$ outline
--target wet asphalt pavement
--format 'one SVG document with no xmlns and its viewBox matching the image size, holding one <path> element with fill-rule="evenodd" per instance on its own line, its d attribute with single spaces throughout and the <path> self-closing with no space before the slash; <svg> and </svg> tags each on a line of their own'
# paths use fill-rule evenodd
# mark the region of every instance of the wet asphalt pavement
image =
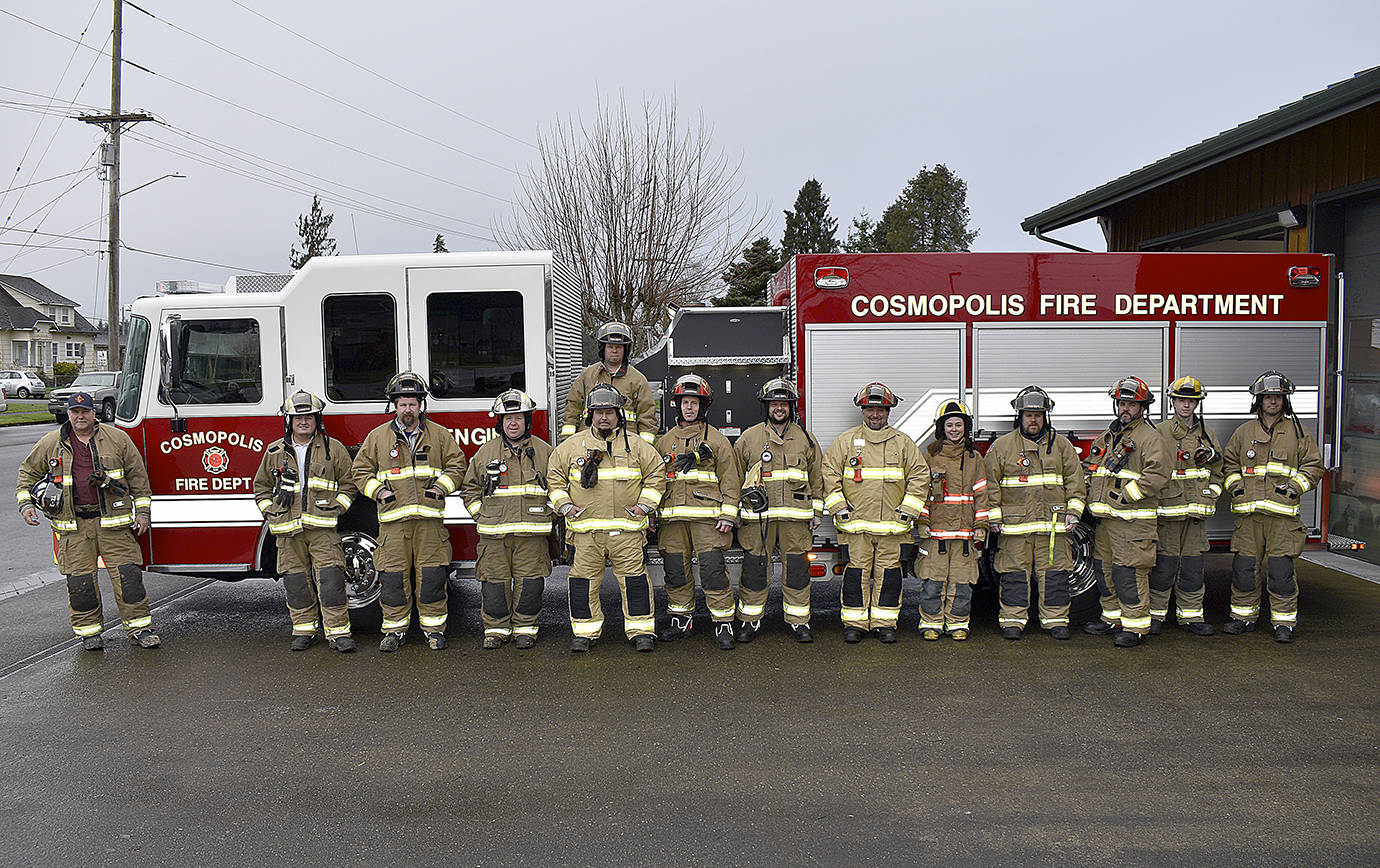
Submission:
<svg viewBox="0 0 1380 868">
<path fill-rule="evenodd" d="M 1380 859 L 1379 586 L 1307 565 L 1299 640 L 1281 647 L 1264 633 L 1200 639 L 1174 629 L 1139 649 L 1114 650 L 1108 637 L 1000 639 L 992 601 L 979 596 L 974 637 L 966 644 L 918 639 L 912 586 L 898 645 L 841 643 L 836 583 L 815 586 L 817 642 L 798 647 L 775 615 L 755 643 L 720 653 L 706 633 L 638 655 L 622 640 L 615 585 L 605 585 L 606 635 L 587 655 L 570 655 L 562 580 L 548 582 L 540 642 L 533 652 L 479 650 L 478 585 L 467 581 L 453 610 L 449 651 L 431 653 L 414 635 L 398 654 L 381 655 L 368 635 L 355 655 L 287 651 L 289 625 L 277 582 L 222 583 L 149 575 L 156 623 L 166 645 L 152 652 L 129 648 L 117 626 L 103 655 L 66 648 L 30 657 L 69 638 L 60 582 L 0 602 L 0 740 L 0 847 L 5 864 L 573 864 L 1093 863 L 1376 864 Z M 1226 560 L 1210 564 L 1209 620 L 1225 617 Z"/>
</svg>

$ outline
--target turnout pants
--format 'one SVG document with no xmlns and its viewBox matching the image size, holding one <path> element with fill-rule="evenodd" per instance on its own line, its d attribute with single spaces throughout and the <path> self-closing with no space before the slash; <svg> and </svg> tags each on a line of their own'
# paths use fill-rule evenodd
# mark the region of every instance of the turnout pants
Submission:
<svg viewBox="0 0 1380 868">
<path fill-rule="evenodd" d="M 442 521 L 432 518 L 414 518 L 381 524 L 379 541 L 375 554 L 375 563 L 381 587 L 382 629 L 383 633 L 403 633 L 409 628 L 414 598 L 419 624 L 424 632 L 444 632 L 447 624 L 448 573 L 452 553 L 448 534 Z"/>
<path fill-rule="evenodd" d="M 1069 625 L 1070 599 L 1070 573 L 1073 566 L 1072 555 L 1067 533 L 1061 531 L 1053 534 L 1052 546 L 1050 534 L 1001 534 L 992 566 L 999 576 L 999 626 L 1024 629 L 1029 621 L 1031 573 L 1035 576 L 1038 598 L 1038 616 L 1043 629 Z"/>
<path fill-rule="evenodd" d="M 692 521 L 677 520 L 664 523 L 659 531 L 658 545 L 662 553 L 669 615 L 693 615 L 695 607 L 694 580 L 691 562 L 691 552 L 698 554 L 701 583 L 712 620 L 716 623 L 732 623 L 735 609 L 733 590 L 728 578 L 724 554 L 731 542 L 731 534 L 716 531 L 714 521 L 702 520 Z"/>
<path fill-rule="evenodd" d="M 1204 554 L 1208 549 L 1204 520 L 1195 518 L 1182 519 L 1160 520 L 1158 524 L 1158 546 L 1156 562 L 1149 575 L 1150 593 L 1150 615 L 1153 620 L 1163 621 L 1167 619 L 1171 596 L 1177 601 L 1176 616 L 1179 623 L 1204 622 Z"/>
<path fill-rule="evenodd" d="M 96 574 L 99 558 L 104 560 L 122 622 L 127 634 L 151 628 L 152 622 L 141 567 L 142 553 L 129 527 L 102 528 L 99 518 L 76 518 L 77 530 L 58 534 L 58 565 L 67 582 L 70 620 L 74 633 L 82 638 L 102 633 L 102 603 Z"/>
<path fill-rule="evenodd" d="M 1261 594 L 1259 584 L 1260 572 L 1264 573 L 1269 601 L 1272 626 L 1295 627 L 1297 621 L 1299 589 L 1294 569 L 1294 561 L 1303 550 L 1306 534 L 1297 517 L 1255 514 L 1237 518 L 1231 545 L 1234 552 L 1232 590 L 1230 607 L 1232 619 L 1253 622 L 1259 618 Z"/>
<path fill-rule="evenodd" d="M 504 536 L 480 536 L 475 573 L 482 583 L 482 618 L 485 636 L 495 636 L 504 639 L 517 635 L 536 636 L 546 577 L 550 574 L 551 560 L 546 536 L 508 534 Z"/>
<path fill-rule="evenodd" d="M 1139 635 L 1147 635 L 1150 627 L 1149 573 L 1156 561 L 1155 523 L 1149 520 L 1128 521 L 1108 518 L 1097 522 L 1094 565 L 1102 612 L 1102 620 L 1111 625 Z M 1107 563 L 1111 565 L 1110 582 L 1104 568 Z"/>
<path fill-rule="evenodd" d="M 782 589 L 784 621 L 793 625 L 808 625 L 810 617 L 811 583 L 807 553 L 812 545 L 812 535 L 808 521 L 767 521 L 765 543 L 759 521 L 750 517 L 739 532 L 739 540 L 745 551 L 738 592 L 737 618 L 745 622 L 759 622 L 763 617 L 768 591 L 772 553 L 778 553 L 783 564 Z"/>
<path fill-rule="evenodd" d="M 611 563 L 619 587 L 627 638 L 655 635 L 655 617 L 652 605 L 651 586 L 646 573 L 643 551 L 645 536 L 642 532 L 614 531 L 598 531 L 573 534 L 574 556 L 569 579 L 569 610 L 573 635 L 594 640 L 601 636 L 604 621 L 600 594 L 606 563 Z"/>
<path fill-rule="evenodd" d="M 326 638 L 337 638 L 351 635 L 345 584 L 344 557 L 338 533 L 330 529 L 308 528 L 293 534 L 275 536 L 278 570 L 282 574 L 287 606 L 291 618 L 293 635 L 315 635 L 318 619 L 323 624 Z"/>
<path fill-rule="evenodd" d="M 968 629 L 971 608 L 972 588 L 978 577 L 978 552 L 968 540 L 940 540 L 929 538 L 921 541 L 921 549 L 926 553 L 918 559 L 919 576 L 922 581 L 920 600 L 920 629 L 954 630 Z"/>
<path fill-rule="evenodd" d="M 855 627 L 864 630 L 896 626 L 901 605 L 902 589 L 902 573 L 900 565 L 900 551 L 903 540 L 910 540 L 910 535 L 839 534 L 839 542 L 846 547 L 847 559 L 841 593 L 841 619 L 844 627 Z"/>
</svg>

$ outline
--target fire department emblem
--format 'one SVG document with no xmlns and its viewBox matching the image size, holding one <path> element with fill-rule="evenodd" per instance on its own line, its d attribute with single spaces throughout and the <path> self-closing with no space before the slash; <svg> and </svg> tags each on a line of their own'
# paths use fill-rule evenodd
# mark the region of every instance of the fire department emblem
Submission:
<svg viewBox="0 0 1380 868">
<path fill-rule="evenodd" d="M 1248 449 L 1246 453 L 1246 458 L 1252 459 L 1256 457 L 1256 451 L 1253 449 Z"/>
<path fill-rule="evenodd" d="M 228 468 L 229 462 L 228 452 L 220 447 L 214 446 L 206 449 L 202 457 L 202 464 L 207 472 L 218 474 L 225 472 Z"/>
</svg>

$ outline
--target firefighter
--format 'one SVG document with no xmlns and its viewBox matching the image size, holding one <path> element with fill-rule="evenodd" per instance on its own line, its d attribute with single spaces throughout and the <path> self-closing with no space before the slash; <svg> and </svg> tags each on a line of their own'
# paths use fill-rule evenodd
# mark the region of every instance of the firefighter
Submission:
<svg viewBox="0 0 1380 868">
<path fill-rule="evenodd" d="M 782 377 L 764 383 L 758 397 L 765 407 L 766 419 L 741 434 L 734 448 L 745 478 L 740 514 L 739 541 L 745 551 L 739 586 L 737 642 L 750 642 L 759 630 L 767 597 L 772 553 L 778 552 L 782 562 L 783 615 L 798 643 L 813 642 L 810 626 L 811 579 L 807 555 L 813 544 L 812 532 L 823 512 L 823 455 L 816 441 L 795 418 L 799 396 L 795 385 Z"/>
<path fill-rule="evenodd" d="M 404 643 L 415 598 L 419 624 L 432 651 L 446 648 L 448 573 L 452 555 L 449 536 L 443 522 L 445 498 L 456 490 L 468 465 L 451 431 L 429 419 L 425 413 L 426 385 L 419 375 L 408 370 L 394 376 L 384 390 L 394 409 L 393 418 L 368 433 L 354 460 L 352 470 L 358 488 L 377 503 L 380 533 L 374 560 L 381 588 L 382 632 L 379 651 L 394 652 Z"/>
<path fill-rule="evenodd" d="M 99 562 L 104 561 L 125 631 L 133 643 L 145 649 L 159 648 L 160 638 L 154 631 L 141 566 L 144 558 L 134 535 L 142 535 L 150 524 L 151 494 L 146 468 L 129 436 L 117 427 L 102 425 L 97 421 L 93 396 L 79 391 L 67 399 L 67 421 L 38 441 L 18 469 L 16 495 L 21 518 L 29 525 L 38 526 L 40 511 L 48 518 L 57 539 L 57 564 L 66 578 L 71 626 L 88 652 L 103 649 L 102 602 L 96 575 Z"/>
<path fill-rule="evenodd" d="M 1171 593 L 1176 599 L 1176 620 L 1180 628 L 1200 636 L 1212 635 L 1214 630 L 1204 619 L 1204 555 L 1209 549 L 1205 525 L 1214 512 L 1222 490 L 1222 448 L 1198 412 L 1206 393 L 1201 381 L 1191 376 L 1181 376 L 1172 382 L 1168 395 L 1174 415 L 1159 429 L 1169 447 L 1172 472 L 1157 509 L 1157 559 L 1149 575 L 1151 620 L 1150 634 L 1158 636 L 1168 615 Z"/>
<path fill-rule="evenodd" d="M 1224 486 L 1230 496 L 1235 525 L 1231 546 L 1234 555 L 1231 614 L 1222 631 L 1235 636 L 1253 629 L 1260 612 L 1259 571 L 1265 574 L 1275 641 L 1291 643 L 1297 620 L 1299 592 L 1293 562 L 1303 549 L 1306 533 L 1300 518 L 1300 497 L 1320 483 L 1323 467 L 1317 442 L 1298 420 L 1289 397 L 1296 389 L 1288 377 L 1273 369 L 1260 375 L 1251 386 L 1253 419 L 1238 427 L 1224 448 Z"/>
<path fill-rule="evenodd" d="M 553 528 L 545 480 L 552 450 L 549 444 L 531 431 L 535 402 L 526 392 L 511 388 L 497 396 L 491 409 L 497 435 L 484 442 L 470 462 L 460 489 L 468 511 L 476 521 L 479 536 L 476 569 L 482 588 L 483 649 L 497 649 L 511 636 L 518 649 L 531 649 L 535 643 L 546 577 L 550 574 L 549 536 Z"/>
<path fill-rule="evenodd" d="M 910 537 L 915 524 L 928 524 L 929 514 L 926 503 L 929 481 L 929 468 L 915 441 L 888 424 L 889 412 L 902 400 L 881 382 L 866 384 L 853 399 L 861 411 L 864 423 L 841 433 L 824 455 L 825 508 L 831 513 L 847 558 L 841 593 L 841 615 L 846 643 L 859 643 L 870 628 L 883 643 L 894 643 L 902 593 L 901 544 Z"/>
<path fill-rule="evenodd" d="M 293 635 L 290 646 L 292 651 L 305 651 L 315 642 L 318 620 L 322 623 L 329 648 L 346 654 L 356 649 L 351 633 L 346 592 L 345 558 L 336 529 L 338 519 L 350 506 L 357 492 L 346 447 L 324 431 L 322 399 L 301 389 L 283 402 L 285 436 L 267 448 L 253 481 L 255 503 L 266 518 L 277 549 L 277 569 L 282 575 Z"/>
<path fill-rule="evenodd" d="M 942 400 L 936 413 L 934 439 L 925 450 L 930 472 L 929 493 L 930 526 L 918 529 L 921 537 L 920 578 L 922 582 L 919 629 L 924 640 L 937 641 L 945 631 L 959 642 L 968 638 L 972 588 L 978 578 L 978 560 L 987 538 L 990 517 L 988 477 L 984 461 L 974 447 L 972 438 L 973 418 L 967 406 L 957 399 Z"/>
<path fill-rule="evenodd" d="M 695 589 L 692 556 L 698 556 L 700 578 L 719 649 L 734 649 L 734 593 L 728 577 L 725 558 L 737 517 L 742 478 L 736 454 L 726 437 L 704 417 L 713 400 L 710 385 L 692 372 L 677 379 L 670 397 L 677 410 L 677 425 L 660 437 L 655 446 L 665 464 L 666 490 L 659 509 L 658 543 L 663 559 L 670 625 L 660 636 L 668 642 L 690 635 L 694 623 Z"/>
<path fill-rule="evenodd" d="M 571 652 L 587 652 L 602 633 L 603 621 L 600 593 L 606 562 L 611 562 L 622 598 L 625 633 L 640 653 L 654 651 L 655 617 L 651 587 L 646 571 L 643 547 L 650 519 L 665 492 L 666 480 L 660 455 L 650 443 L 630 434 L 622 412 L 625 397 L 611 384 L 597 384 L 585 396 L 585 430 L 565 440 L 553 451 L 547 475 L 551 507 L 564 517 L 574 550 L 569 580 L 569 610 L 573 635 Z"/>
<path fill-rule="evenodd" d="M 624 322 L 607 322 L 596 331 L 600 360 L 583 370 L 568 393 L 559 439 L 564 440 L 588 425 L 582 421 L 587 415 L 584 405 L 587 394 L 597 384 L 611 385 L 625 397 L 622 415 L 628 430 L 651 444 L 655 444 L 658 425 L 655 401 L 646 377 L 632 365 L 628 358 L 632 345 L 632 329 Z"/>
<path fill-rule="evenodd" d="M 1156 561 L 1157 509 L 1173 468 L 1169 446 L 1147 417 L 1154 396 L 1146 382 L 1136 377 L 1123 377 L 1109 391 L 1116 417 L 1091 445 L 1088 457 L 1089 488 L 1088 507 L 1096 519 L 1094 568 L 1101 597 L 1102 619 L 1085 624 L 1084 631 L 1095 636 L 1113 633 L 1116 647 L 1135 647 L 1151 629 L 1149 574 Z M 1110 583 L 1105 568 L 1110 564 Z"/>
<path fill-rule="evenodd" d="M 988 449 L 985 460 L 990 481 L 990 529 L 1000 533 L 992 564 L 999 577 L 999 622 L 1004 638 L 1019 641 L 1029 620 L 1031 577 L 1034 573 L 1040 626 L 1056 640 L 1069 640 L 1070 584 L 1073 559 L 1069 536 L 1084 513 L 1086 486 L 1078 454 L 1070 439 L 1056 432 L 1051 416 L 1055 403 L 1044 389 L 1031 384 L 1018 392 L 1011 404 L 1016 413 L 1012 431 L 1001 436 Z"/>
</svg>

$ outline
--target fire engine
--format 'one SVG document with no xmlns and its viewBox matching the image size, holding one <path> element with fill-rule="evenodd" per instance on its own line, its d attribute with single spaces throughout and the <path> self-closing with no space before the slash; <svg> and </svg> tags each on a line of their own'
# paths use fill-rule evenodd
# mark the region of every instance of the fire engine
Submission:
<svg viewBox="0 0 1380 868">
<path fill-rule="evenodd" d="M 979 442 L 989 442 L 1012 426 L 1011 398 L 1024 385 L 1039 384 L 1057 401 L 1051 421 L 1083 450 L 1112 417 L 1107 387 L 1122 375 L 1140 376 L 1157 392 L 1151 419 L 1166 419 L 1165 385 L 1182 373 L 1198 376 L 1210 390 L 1202 412 L 1223 441 L 1249 414 L 1249 385 L 1260 371 L 1279 368 L 1297 383 L 1292 406 L 1320 443 L 1331 467 L 1336 431 L 1323 431 L 1329 300 L 1336 288 L 1333 258 L 1316 254 L 1225 254 L 959 253 L 955 254 L 817 254 L 794 256 L 772 279 L 772 308 L 681 310 L 661 351 L 667 381 L 688 365 L 704 371 L 735 416 L 723 427 L 731 434 L 759 420 L 752 396 L 759 382 L 784 371 L 799 383 L 802 419 L 823 447 L 859 418 L 851 398 L 866 381 L 883 380 L 904 399 L 891 423 L 921 443 L 932 433 L 934 411 L 943 398 L 959 397 L 973 409 Z M 283 285 L 258 293 L 237 280 L 214 294 L 164 294 L 135 301 L 116 418 L 146 457 L 153 492 L 152 531 L 142 539 L 149 571 L 232 578 L 274 574 L 274 547 L 251 495 L 252 479 L 266 445 L 285 434 L 280 409 L 287 391 L 304 388 L 324 398 L 327 430 L 353 450 L 388 415 L 383 386 L 397 370 L 415 369 L 431 384 L 427 410 L 471 456 L 494 429 L 488 411 L 495 394 L 511 386 L 523 387 L 538 402 L 533 427 L 553 442 L 565 396 L 580 370 L 584 336 L 580 289 L 549 251 L 314 258 Z M 378 525 L 372 502 L 360 497 L 339 523 L 347 554 L 351 609 L 371 605 L 379 594 L 371 560 Z M 444 509 L 458 568 L 473 564 L 477 535 L 458 495 Z M 841 572 L 836 535 L 827 518 L 817 531 L 811 574 L 819 581 Z M 1327 484 L 1306 496 L 1302 518 L 1315 538 L 1324 524 Z M 1230 534 L 1230 511 L 1223 506 L 1208 527 L 1219 541 Z"/>
<path fill-rule="evenodd" d="M 551 440 L 559 406 L 580 369 L 583 334 L 581 292 L 550 252 L 316 257 L 273 292 L 253 292 L 236 280 L 216 294 L 165 294 L 134 301 L 116 418 L 146 458 L 152 490 L 152 528 L 142 541 L 148 571 L 233 578 L 274 574 L 274 547 L 252 496 L 252 481 L 266 446 L 285 435 L 281 409 L 286 392 L 304 388 L 324 399 L 326 430 L 354 452 L 370 430 L 389 418 L 383 387 L 398 370 L 417 370 L 429 382 L 428 415 L 451 430 L 468 457 L 494 432 L 489 410 L 495 395 L 511 386 L 525 389 L 537 403 L 533 429 Z M 378 530 L 373 502 L 360 496 L 339 523 L 349 565 L 347 586 L 352 610 L 372 605 L 380 593 L 371 561 Z M 445 516 L 457 562 L 473 562 L 478 534 L 459 497 L 446 500 Z"/>
<path fill-rule="evenodd" d="M 1329 300 L 1335 293 L 1335 261 L 1322 254 L 1118 253 L 947 253 L 943 254 L 816 254 L 794 256 L 771 280 L 772 302 L 783 309 L 790 348 L 789 373 L 797 379 L 804 422 L 824 447 L 860 418 L 851 398 L 867 382 L 880 379 L 905 400 L 892 414 L 891 423 L 921 444 L 932 435 L 935 410 L 943 399 L 957 397 L 973 410 L 976 439 L 982 447 L 1013 427 L 1012 397 L 1026 384 L 1042 385 L 1056 402 L 1051 422 L 1086 455 L 1088 444 L 1113 418 L 1108 386 L 1124 375 L 1145 379 L 1157 396 L 1149 418 L 1161 422 L 1173 412 L 1163 394 L 1173 378 L 1190 373 L 1203 381 L 1209 393 L 1200 410 L 1223 444 L 1250 413 L 1249 387 L 1260 372 L 1274 368 L 1287 373 L 1298 387 L 1291 401 L 1301 423 L 1317 437 L 1329 469 L 1338 432 L 1322 430 L 1329 345 Z M 817 532 L 811 572 L 818 579 L 842 571 L 833 526 L 826 520 Z M 1315 539 L 1325 525 L 1327 483 L 1305 496 L 1301 517 Z M 1231 513 L 1225 500 L 1208 526 L 1210 538 L 1221 541 L 1231 536 Z M 1079 548 L 1082 589 L 1091 585 L 1086 543 Z"/>
</svg>

